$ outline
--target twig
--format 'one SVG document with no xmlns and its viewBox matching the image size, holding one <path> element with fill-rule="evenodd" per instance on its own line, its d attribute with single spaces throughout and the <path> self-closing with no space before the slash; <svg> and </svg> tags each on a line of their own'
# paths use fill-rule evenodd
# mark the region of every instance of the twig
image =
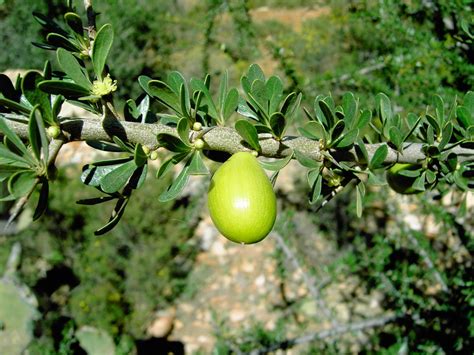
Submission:
<svg viewBox="0 0 474 355">
<path fill-rule="evenodd" d="M 315 284 L 313 278 L 308 275 L 303 269 L 298 260 L 296 256 L 288 247 L 282 237 L 279 233 L 273 232 L 273 236 L 276 240 L 278 245 L 282 250 L 287 258 L 291 263 L 295 269 L 301 271 L 303 279 L 309 291 L 316 302 L 317 302 L 318 306 L 324 315 L 331 323 L 334 326 L 338 325 L 338 323 L 333 316 L 329 308 L 324 300 L 321 296 L 320 289 Z"/>
<path fill-rule="evenodd" d="M 389 316 L 384 316 L 370 319 L 363 321 L 342 325 L 335 326 L 329 329 L 295 338 L 286 340 L 282 342 L 277 343 L 265 348 L 253 350 L 249 355 L 258 355 L 263 354 L 280 349 L 288 349 L 297 345 L 327 338 L 350 332 L 356 332 L 374 328 L 381 327 L 387 324 L 395 321 L 401 318 L 401 316 L 393 315 Z"/>
<path fill-rule="evenodd" d="M 4 275 L 4 277 L 12 277 L 16 272 L 20 263 L 21 253 L 21 245 L 19 242 L 15 242 L 11 249 L 9 257 L 6 265 L 6 269 Z"/>
<path fill-rule="evenodd" d="M 87 29 L 89 36 L 89 38 L 92 42 L 95 38 L 96 34 L 96 14 L 93 9 L 92 0 L 84 0 L 84 6 L 86 11 L 88 23 Z"/>
</svg>

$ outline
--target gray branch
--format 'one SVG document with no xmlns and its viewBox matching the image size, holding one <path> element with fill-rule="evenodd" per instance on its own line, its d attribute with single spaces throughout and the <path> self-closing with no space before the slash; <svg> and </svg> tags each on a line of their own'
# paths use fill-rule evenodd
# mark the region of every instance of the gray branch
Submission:
<svg viewBox="0 0 474 355">
<path fill-rule="evenodd" d="M 75 141 L 98 140 L 112 142 L 112 137 L 116 136 L 133 144 L 140 143 L 153 150 L 159 147 L 156 137 L 158 133 L 166 133 L 178 137 L 176 129 L 159 123 L 145 124 L 123 121 L 119 121 L 111 117 L 103 120 L 92 118 L 63 119 L 60 124 L 67 141 Z M 267 134 L 260 134 L 261 156 L 273 158 L 283 158 L 291 154 L 294 150 L 298 150 L 309 158 L 320 161 L 321 157 L 320 142 L 303 137 L 289 136 L 278 142 Z M 204 135 L 203 140 L 205 144 L 204 149 L 225 152 L 232 154 L 239 151 L 251 151 L 235 129 L 227 127 L 216 127 Z M 402 154 L 389 147 L 385 163 L 420 163 L 426 158 L 421 143 L 406 143 Z M 12 120 L 10 115 L 3 117 L 10 118 L 7 123 L 21 138 L 28 139 L 28 128 L 23 117 Z M 458 155 L 459 161 L 473 160 L 474 150 L 457 146 L 450 150 Z M 336 158 L 340 157 L 347 161 L 358 161 L 354 150 L 341 152 L 337 151 L 331 152 Z M 382 143 L 366 144 L 369 159 L 371 159 L 377 149 Z"/>
</svg>

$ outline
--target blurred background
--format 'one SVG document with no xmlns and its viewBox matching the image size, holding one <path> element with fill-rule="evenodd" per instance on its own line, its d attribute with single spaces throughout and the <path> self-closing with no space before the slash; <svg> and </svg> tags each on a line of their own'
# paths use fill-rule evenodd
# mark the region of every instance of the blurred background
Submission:
<svg viewBox="0 0 474 355">
<path fill-rule="evenodd" d="M 79 181 L 80 168 L 98 157 L 82 145 L 69 145 L 58 159 L 60 168 L 46 216 L 31 224 L 32 209 L 25 209 L 13 231 L 0 236 L 0 349 L 19 354 L 26 346 L 29 354 L 156 354 L 207 354 L 287 352 L 291 354 L 338 353 L 470 353 L 473 348 L 473 195 L 464 202 L 460 193 L 445 187 L 422 195 L 398 196 L 385 186 L 367 191 L 363 218 L 356 218 L 354 190 L 349 187 L 317 213 L 309 203 L 305 171 L 291 163 L 281 173 L 276 185 L 279 214 L 274 232 L 258 245 L 240 246 L 220 237 L 208 217 L 206 205 L 207 178 L 193 178 L 181 199 L 163 204 L 156 199 L 170 181 L 149 179 L 143 188 L 136 192 L 121 223 L 109 234 L 96 238 L 93 233 L 109 215 L 108 209 L 80 206 L 74 202 L 95 194 Z M 350 90 L 365 104 L 375 108 L 374 96 L 381 91 L 391 98 L 397 112 L 422 114 L 436 93 L 449 104 L 474 87 L 473 43 L 465 29 L 474 23 L 471 0 L 379 0 L 375 1 L 235 0 L 96 1 L 97 24 L 112 23 L 116 35 L 109 62 L 112 76 L 118 80 L 118 106 L 142 93 L 136 80 L 141 74 L 163 79 L 171 70 L 180 70 L 186 78 L 221 75 L 226 69 L 234 86 L 251 63 L 258 63 L 267 75 L 280 75 L 287 90 L 303 92 L 303 105 L 310 106 L 317 94 L 332 94 L 336 101 Z M 0 70 L 14 76 L 23 69 L 41 69 L 47 59 L 53 60 L 55 55 L 28 43 L 44 41 L 44 34 L 31 14 L 36 10 L 62 23 L 67 1 L 51 0 L 4 0 L 0 2 Z M 8 204 L 0 203 L 2 218 L 8 217 Z M 82 1 L 74 1 L 78 13 L 83 14 Z"/>
</svg>

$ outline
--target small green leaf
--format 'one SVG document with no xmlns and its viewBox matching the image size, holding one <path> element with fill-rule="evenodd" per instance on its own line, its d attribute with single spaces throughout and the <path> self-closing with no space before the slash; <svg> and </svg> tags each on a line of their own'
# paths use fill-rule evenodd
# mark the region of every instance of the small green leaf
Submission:
<svg viewBox="0 0 474 355">
<path fill-rule="evenodd" d="M 304 136 L 310 139 L 316 140 L 323 139 L 325 142 L 327 139 L 327 134 L 325 129 L 322 124 L 318 121 L 311 121 L 307 123 L 302 128 L 298 128 L 298 131 Z"/>
<path fill-rule="evenodd" d="M 43 80 L 43 78 L 38 72 L 32 71 L 28 71 L 25 75 L 22 81 L 22 91 L 26 98 L 32 106 L 39 105 L 44 118 L 50 125 L 54 125 L 55 123 L 52 115 L 51 104 L 49 95 L 39 89 L 38 86 Z"/>
<path fill-rule="evenodd" d="M 239 97 L 239 102 L 237 112 L 241 115 L 245 117 L 253 119 L 257 121 L 258 121 L 258 114 L 251 108 L 249 106 L 245 101 L 244 99 L 240 98 Z"/>
<path fill-rule="evenodd" d="M 342 134 L 345 128 L 345 124 L 343 120 L 338 120 L 340 121 L 337 121 L 331 130 L 330 137 L 331 135 L 331 145 L 329 146 L 332 146 L 332 143 L 336 141 Z"/>
<path fill-rule="evenodd" d="M 29 118 L 29 137 L 31 146 L 34 154 L 37 160 L 41 160 L 47 163 L 49 156 L 49 142 L 41 114 L 39 110 L 39 106 L 37 104 L 32 111 Z"/>
<path fill-rule="evenodd" d="M 26 196 L 30 193 L 35 186 L 37 184 L 38 180 L 35 173 L 31 171 L 20 171 L 10 176 L 7 186 L 9 193 L 17 199 Z"/>
<path fill-rule="evenodd" d="M 90 91 L 92 90 L 92 84 L 88 76 L 86 69 L 80 64 L 75 56 L 68 51 L 62 48 L 58 48 L 57 53 L 57 59 L 59 64 L 68 77 L 80 86 L 82 86 L 85 90 Z"/>
<path fill-rule="evenodd" d="M 265 82 L 265 76 L 262 70 L 259 65 L 255 64 L 252 64 L 249 68 L 247 76 L 248 80 L 252 83 L 256 80 L 261 80 L 259 81 Z"/>
<path fill-rule="evenodd" d="M 191 147 L 189 135 L 190 131 L 189 123 L 188 119 L 183 117 L 178 122 L 177 127 L 177 131 L 179 136 L 184 144 L 190 147 Z"/>
<path fill-rule="evenodd" d="M 95 205 L 107 202 L 112 200 L 116 197 L 112 196 L 100 196 L 100 197 L 86 199 L 82 199 L 75 202 L 78 204 L 83 205 Z"/>
<path fill-rule="evenodd" d="M 283 84 L 280 78 L 276 76 L 271 76 L 268 80 L 265 85 L 266 92 L 269 99 L 269 109 L 268 111 L 270 115 L 278 110 L 283 92 Z"/>
<path fill-rule="evenodd" d="M 5 119 L 1 116 L 0 117 L 0 132 L 2 132 L 4 136 L 8 138 L 14 145 L 22 154 L 24 156 L 28 155 L 26 146 L 25 145 L 14 131 L 10 129 L 10 128 L 7 124 Z"/>
<path fill-rule="evenodd" d="M 425 185 L 426 176 L 426 172 L 423 172 L 414 182 L 412 186 L 413 188 L 414 189 L 418 191 L 424 191 L 426 190 Z"/>
<path fill-rule="evenodd" d="M 438 136 L 439 136 L 441 132 L 441 130 L 440 126 L 437 121 L 434 117 L 428 114 L 425 115 L 427 116 L 425 116 L 428 122 L 434 131 L 437 137 Z"/>
<path fill-rule="evenodd" d="M 472 114 L 470 113 L 466 107 L 462 106 L 458 107 L 457 106 L 456 113 L 457 121 L 459 122 L 462 127 L 466 129 L 469 127 L 474 125 L 474 113 Z"/>
<path fill-rule="evenodd" d="M 371 111 L 367 110 L 363 110 L 359 118 L 357 119 L 356 128 L 357 128 L 361 131 L 364 130 L 367 125 L 368 125 L 372 118 L 372 114 Z"/>
<path fill-rule="evenodd" d="M 292 92 L 284 99 L 280 112 L 285 116 L 287 120 L 291 121 L 298 109 L 300 105 L 302 97 L 302 95 L 300 92 L 298 95 L 294 92 Z"/>
<path fill-rule="evenodd" d="M 236 88 L 232 88 L 227 94 L 225 98 L 222 114 L 224 121 L 228 120 L 230 117 L 236 110 L 238 106 L 239 100 L 239 94 L 237 89 Z"/>
<path fill-rule="evenodd" d="M 107 57 L 112 46 L 114 36 L 113 29 L 112 25 L 106 24 L 101 27 L 97 33 L 94 41 L 92 46 L 92 50 L 91 57 L 95 74 L 96 74 L 99 79 L 103 79 L 103 73 Z"/>
<path fill-rule="evenodd" d="M 38 88 L 43 91 L 50 94 L 58 95 L 62 95 L 67 98 L 78 98 L 90 95 L 90 91 L 85 88 L 84 87 L 71 82 L 55 80 L 45 80 L 38 84 Z"/>
<path fill-rule="evenodd" d="M 115 143 L 121 150 L 121 151 L 132 154 L 134 153 L 134 148 L 130 143 L 126 142 L 125 142 L 120 138 L 117 136 L 113 136 L 112 138 Z"/>
<path fill-rule="evenodd" d="M 159 202 L 166 202 L 174 199 L 180 195 L 187 183 L 189 179 L 189 165 L 185 165 L 185 166 L 180 173 L 166 191 L 163 192 L 159 197 Z"/>
<path fill-rule="evenodd" d="M 369 160 L 368 153 L 366 149 L 365 144 L 361 138 L 358 138 L 357 137 L 355 146 L 354 146 L 357 158 L 359 163 L 363 163 L 367 164 Z"/>
<path fill-rule="evenodd" d="M 161 103 L 177 113 L 182 115 L 181 105 L 179 96 L 172 90 L 170 86 L 164 82 L 157 80 L 149 80 L 148 83 L 147 93 L 151 96 L 159 100 Z"/>
<path fill-rule="evenodd" d="M 229 71 L 225 70 L 221 78 L 221 80 L 219 86 L 218 106 L 220 107 L 221 112 L 224 112 L 224 104 L 226 96 L 228 84 L 228 72 Z"/>
<path fill-rule="evenodd" d="M 438 146 L 438 148 L 440 151 L 444 151 L 443 150 L 450 141 L 453 133 L 453 126 L 451 122 L 448 122 L 443 129 L 442 134 L 442 138 Z"/>
<path fill-rule="evenodd" d="M 436 117 L 437 121 L 441 127 L 443 125 L 445 120 L 444 103 L 443 99 L 438 95 L 434 95 L 433 98 L 433 105 L 435 108 Z"/>
<path fill-rule="evenodd" d="M 169 172 L 170 172 L 173 167 L 186 158 L 189 154 L 189 152 L 185 152 L 183 153 L 179 153 L 174 155 L 163 163 L 160 167 L 157 173 L 157 179 L 161 178 Z"/>
<path fill-rule="evenodd" d="M 181 111 L 183 115 L 187 118 L 190 118 L 191 112 L 190 105 L 189 93 L 187 87 L 185 83 L 183 83 L 180 88 L 179 93 Z"/>
<path fill-rule="evenodd" d="M 160 145 L 169 151 L 181 153 L 188 152 L 191 150 L 191 147 L 187 145 L 179 138 L 175 136 L 165 133 L 161 133 L 157 135 L 157 139 Z"/>
<path fill-rule="evenodd" d="M 342 104 L 344 115 L 344 119 L 347 127 L 353 128 L 353 123 L 355 122 L 355 118 L 357 113 L 357 109 L 358 107 L 357 102 L 354 96 L 351 92 L 348 92 L 343 95 L 343 104 Z"/>
<path fill-rule="evenodd" d="M 378 93 L 380 94 L 377 94 L 375 99 L 376 99 L 379 115 L 384 126 L 385 126 L 386 122 L 390 122 L 392 118 L 392 111 L 390 99 L 383 93 Z"/>
<path fill-rule="evenodd" d="M 363 211 L 363 201 L 365 193 L 365 187 L 364 187 L 362 182 L 360 182 L 360 183 L 356 185 L 356 214 L 359 219 L 362 215 Z"/>
<path fill-rule="evenodd" d="M 83 35 L 84 27 L 80 16 L 77 14 L 73 12 L 67 12 L 64 16 L 64 18 L 69 27 L 77 34 L 81 37 Z"/>
<path fill-rule="evenodd" d="M 395 126 L 389 128 L 389 136 L 390 140 L 399 152 L 401 151 L 402 143 L 403 143 L 403 139 L 401 131 Z"/>
<path fill-rule="evenodd" d="M 205 165 L 200 151 L 194 151 L 190 158 L 189 165 L 189 169 L 188 174 L 193 175 L 205 175 L 209 174 L 209 171 L 206 165 Z"/>
<path fill-rule="evenodd" d="M 355 128 L 347 132 L 342 135 L 334 142 L 333 146 L 334 146 L 338 148 L 346 148 L 352 146 L 358 137 L 359 133 L 359 129 Z"/>
<path fill-rule="evenodd" d="M 201 80 L 193 78 L 190 83 L 191 83 L 191 87 L 196 91 L 200 91 L 204 93 L 203 103 L 207 105 L 209 115 L 220 124 L 224 124 L 220 120 L 215 104 L 211 95 L 208 88 L 205 83 Z"/>
<path fill-rule="evenodd" d="M 47 42 L 55 48 L 63 48 L 71 52 L 80 52 L 80 48 L 74 43 L 65 36 L 62 35 L 57 33 L 49 33 L 46 37 Z"/>
<path fill-rule="evenodd" d="M 249 122 L 243 119 L 239 120 L 235 123 L 235 128 L 239 134 L 249 146 L 253 149 L 257 151 L 260 151 L 261 149 L 256 128 Z"/>
<path fill-rule="evenodd" d="M 270 120 L 270 125 L 274 134 L 277 138 L 281 138 L 283 136 L 286 126 L 286 121 L 285 117 L 282 113 L 278 112 L 276 112 L 271 115 Z"/>
<path fill-rule="evenodd" d="M 323 178 L 318 169 L 314 169 L 316 170 L 311 170 L 308 174 L 308 180 L 314 180 L 314 182 L 311 186 L 311 193 L 309 201 L 310 204 L 314 204 L 318 202 L 320 200 L 322 185 L 322 178 Z M 311 177 L 309 176 L 312 175 Z"/>
<path fill-rule="evenodd" d="M 2 105 L 12 111 L 17 112 L 28 115 L 30 114 L 31 108 L 24 105 L 20 103 L 4 98 L 0 97 L 0 109 Z"/>
<path fill-rule="evenodd" d="M 334 114 L 329 105 L 324 100 L 320 100 L 318 103 L 319 106 L 325 118 L 325 120 L 327 124 L 326 129 L 332 129 L 334 125 L 335 119 Z"/>
<path fill-rule="evenodd" d="M 48 205 L 49 189 L 49 183 L 47 180 L 43 180 L 41 186 L 40 192 L 36 208 L 35 209 L 33 216 L 33 221 L 37 220 L 39 218 L 43 215 L 46 210 Z"/>
<path fill-rule="evenodd" d="M 267 161 L 259 160 L 260 165 L 266 170 L 274 171 L 278 171 L 284 168 L 291 160 L 293 156 L 293 154 L 291 154 L 286 157 L 282 159 L 278 159 L 271 161 Z"/>
<path fill-rule="evenodd" d="M 103 191 L 107 193 L 113 193 L 118 191 L 125 186 L 137 167 L 134 160 L 125 163 L 118 166 L 100 179 L 100 186 Z"/>
<path fill-rule="evenodd" d="M 137 167 L 141 167 L 147 163 L 148 158 L 146 154 L 143 149 L 143 147 L 140 143 L 136 144 L 134 154 L 134 161 Z"/>
<path fill-rule="evenodd" d="M 124 152 L 121 148 L 114 144 L 107 142 L 93 140 L 87 140 L 86 143 L 88 145 L 95 149 L 103 151 L 112 152 Z"/>
<path fill-rule="evenodd" d="M 311 169 L 318 168 L 319 168 L 321 164 L 322 163 L 309 158 L 298 150 L 294 150 L 294 154 L 297 161 L 303 166 Z"/>
<path fill-rule="evenodd" d="M 125 197 L 126 198 L 122 198 L 118 199 L 110 218 L 107 224 L 95 231 L 94 234 L 98 236 L 98 235 L 102 235 L 108 232 L 114 228 L 118 223 L 122 217 L 125 211 L 125 209 L 129 201 L 129 198 Z"/>
<path fill-rule="evenodd" d="M 369 164 L 369 168 L 372 170 L 378 169 L 382 167 L 385 160 L 388 154 L 388 148 L 386 144 L 384 144 L 379 147 L 378 147 L 373 156 Z"/>
</svg>

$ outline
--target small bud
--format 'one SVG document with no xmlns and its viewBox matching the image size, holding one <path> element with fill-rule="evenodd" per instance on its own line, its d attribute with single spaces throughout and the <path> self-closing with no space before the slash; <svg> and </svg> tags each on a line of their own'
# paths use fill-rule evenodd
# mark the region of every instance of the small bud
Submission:
<svg viewBox="0 0 474 355">
<path fill-rule="evenodd" d="M 251 151 L 251 153 L 254 157 L 258 157 L 259 153 L 256 151 Z"/>
<path fill-rule="evenodd" d="M 195 122 L 193 125 L 192 129 L 195 131 L 200 131 L 202 128 L 202 124 L 199 122 Z"/>
<path fill-rule="evenodd" d="M 61 131 L 59 127 L 57 126 L 49 126 L 47 129 L 47 135 L 51 138 L 55 139 L 56 138 L 60 135 Z"/>
<path fill-rule="evenodd" d="M 149 159 L 152 160 L 157 160 L 158 158 L 158 151 L 154 150 L 156 151 L 152 151 L 150 154 Z"/>
<path fill-rule="evenodd" d="M 203 149 L 204 145 L 204 141 L 201 139 L 197 139 L 194 143 L 194 147 L 199 150 Z"/>
<path fill-rule="evenodd" d="M 142 148 L 143 152 L 147 155 L 150 154 L 150 148 L 147 146 L 142 146 Z"/>
</svg>

